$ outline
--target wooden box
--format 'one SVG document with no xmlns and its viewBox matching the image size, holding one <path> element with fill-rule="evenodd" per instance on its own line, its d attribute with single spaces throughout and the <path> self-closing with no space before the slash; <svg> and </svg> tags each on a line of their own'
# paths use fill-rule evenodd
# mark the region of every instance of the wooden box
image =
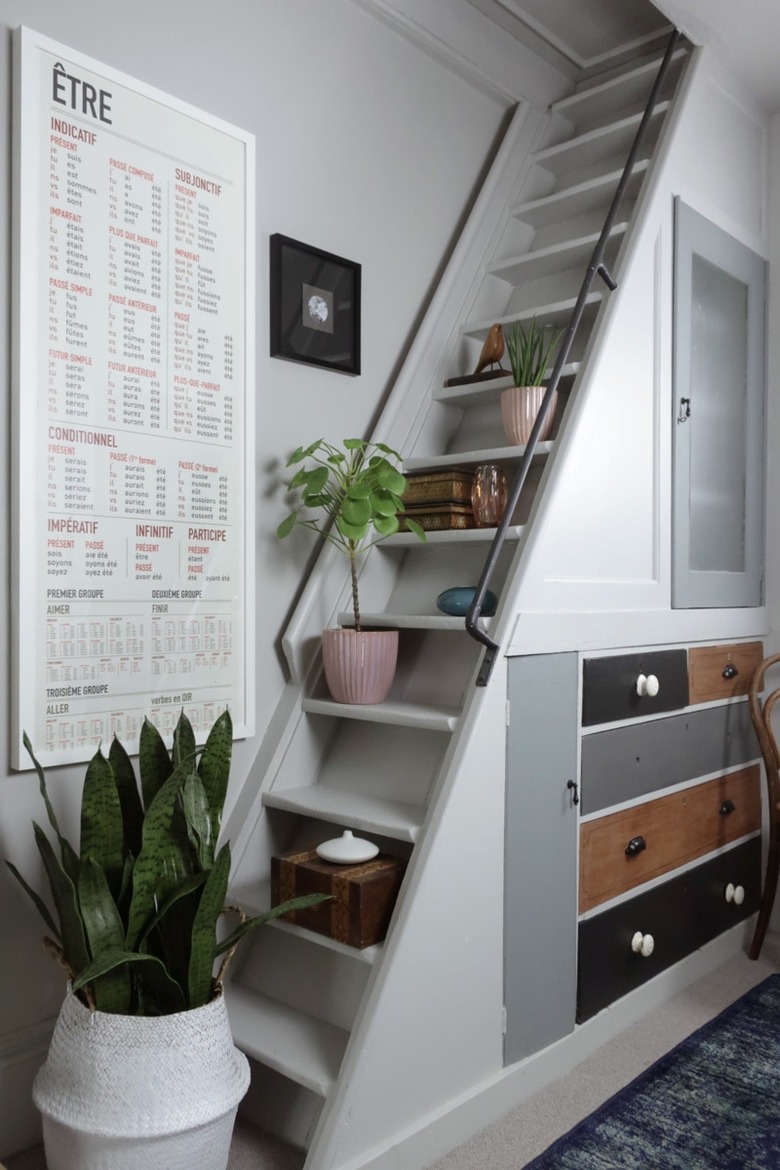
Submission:
<svg viewBox="0 0 780 1170">
<path fill-rule="evenodd" d="M 424 531 L 443 531 L 457 529 L 469 529 L 474 527 L 473 511 L 471 505 L 445 504 L 438 504 L 431 506 L 407 506 L 404 512 L 399 515 L 402 530 L 406 530 L 406 518 L 410 518 L 416 521 Z"/>
<path fill-rule="evenodd" d="M 271 862 L 272 906 L 291 898 L 313 893 L 332 894 L 333 899 L 302 911 L 296 911 L 284 916 L 285 920 L 358 948 L 364 948 L 382 940 L 385 936 L 404 873 L 406 864 L 403 860 L 382 854 L 367 862 L 353 865 L 341 865 L 327 862 L 319 858 L 314 849 L 273 857 Z"/>
<path fill-rule="evenodd" d="M 471 505 L 471 497 L 474 475 L 473 471 L 466 471 L 458 469 L 450 469 L 445 471 L 407 474 L 407 488 L 402 499 L 407 509 L 416 505 L 428 506 L 450 504 Z"/>
</svg>

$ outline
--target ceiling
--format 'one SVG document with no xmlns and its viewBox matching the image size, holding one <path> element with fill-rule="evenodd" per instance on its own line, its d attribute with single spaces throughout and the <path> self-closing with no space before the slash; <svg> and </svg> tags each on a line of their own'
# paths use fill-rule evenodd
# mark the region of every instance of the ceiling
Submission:
<svg viewBox="0 0 780 1170">
<path fill-rule="evenodd" d="M 471 4 L 509 32 L 557 63 L 577 70 L 597 67 L 609 61 L 619 45 L 624 48 L 651 38 L 671 23 L 678 26 L 697 44 L 707 44 L 754 95 L 768 113 L 780 111 L 780 70 L 777 51 L 780 44 L 780 0 L 653 0 L 544 0 L 470 0 Z"/>
</svg>

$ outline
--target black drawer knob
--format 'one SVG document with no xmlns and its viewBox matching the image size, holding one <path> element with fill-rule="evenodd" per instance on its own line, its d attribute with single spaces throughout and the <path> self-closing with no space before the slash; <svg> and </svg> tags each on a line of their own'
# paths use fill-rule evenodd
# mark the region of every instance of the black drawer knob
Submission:
<svg viewBox="0 0 780 1170">
<path fill-rule="evenodd" d="M 625 849 L 625 854 L 630 857 L 636 856 L 646 849 L 647 845 L 644 837 L 640 835 L 641 836 L 636 836 L 629 841 Z"/>
<path fill-rule="evenodd" d="M 740 673 L 734 664 L 730 663 L 725 666 L 722 672 L 722 677 L 727 680 L 735 678 Z"/>
<path fill-rule="evenodd" d="M 719 810 L 720 815 L 725 816 L 730 814 L 735 811 L 735 805 L 734 801 L 730 799 L 725 799 L 722 803 Z"/>
</svg>

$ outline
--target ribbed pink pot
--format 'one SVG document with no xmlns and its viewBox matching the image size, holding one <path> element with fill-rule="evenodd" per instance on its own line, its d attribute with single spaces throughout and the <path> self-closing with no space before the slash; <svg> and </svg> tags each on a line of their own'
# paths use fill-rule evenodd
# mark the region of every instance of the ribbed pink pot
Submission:
<svg viewBox="0 0 780 1170">
<path fill-rule="evenodd" d="M 325 629 L 322 634 L 323 661 L 326 679 L 332 698 L 338 702 L 356 704 L 382 703 L 389 691 L 395 675 L 398 647 L 398 630 L 357 631 L 350 629 Z"/>
<path fill-rule="evenodd" d="M 525 445 L 528 441 L 546 391 L 545 386 L 529 386 L 519 387 L 515 386 L 505 389 L 501 396 L 501 408 L 503 425 L 508 439 L 513 445 Z M 540 442 L 549 439 L 554 421 L 557 402 L 557 389 L 553 395 L 539 438 Z"/>
</svg>

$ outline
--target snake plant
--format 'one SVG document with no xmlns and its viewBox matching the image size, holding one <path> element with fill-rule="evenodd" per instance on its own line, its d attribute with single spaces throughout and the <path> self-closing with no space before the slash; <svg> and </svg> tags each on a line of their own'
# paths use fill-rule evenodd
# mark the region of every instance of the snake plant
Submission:
<svg viewBox="0 0 780 1170">
<path fill-rule="evenodd" d="M 564 331 L 548 325 L 541 326 L 535 317 L 526 325 L 519 321 L 514 321 L 505 331 L 506 347 L 515 387 L 538 386 L 542 384 L 543 378 L 553 352 L 561 339 Z"/>
<path fill-rule="evenodd" d="M 144 719 L 139 746 L 140 789 L 132 762 L 118 739 L 114 737 L 107 759 L 99 748 L 88 765 L 82 790 L 80 851 L 76 852 L 61 833 L 47 790 L 44 773 L 25 734 L 24 743 L 34 765 L 56 846 L 34 821 L 35 838 L 49 882 L 54 914 L 10 861 L 6 863 L 38 908 L 52 937 L 46 941 L 69 972 L 72 988 L 88 1006 L 110 1014 L 161 1015 L 195 1008 L 209 1001 L 220 987 L 226 962 L 246 932 L 278 915 L 323 901 L 323 894 L 294 899 L 251 919 L 244 918 L 227 938 L 218 937 L 217 925 L 224 908 L 231 863 L 229 843 L 217 847 L 232 753 L 232 723 L 227 711 L 217 718 L 202 749 L 198 751 L 192 726 L 183 711 L 176 726 L 170 756 L 156 727 Z M 213 974 L 216 958 L 225 955 L 216 980 Z"/>
</svg>

